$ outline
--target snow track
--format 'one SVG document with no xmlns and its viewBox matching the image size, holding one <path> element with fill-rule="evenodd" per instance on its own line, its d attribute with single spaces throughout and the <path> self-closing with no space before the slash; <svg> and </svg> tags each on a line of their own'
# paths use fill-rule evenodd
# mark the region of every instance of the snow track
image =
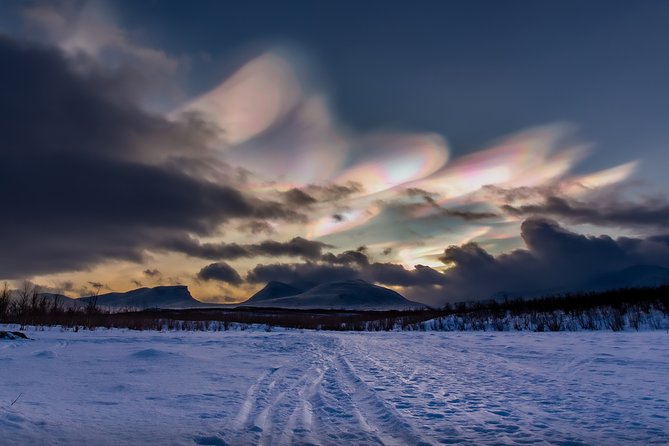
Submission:
<svg viewBox="0 0 669 446">
<path fill-rule="evenodd" d="M 140 333 L 117 330 L 73 333 L 54 330 L 28 332 L 33 341 L 7 341 L 0 343 L 0 443 L 31 445 L 47 444 L 286 445 L 325 445 L 531 444 L 669 444 L 669 334 L 662 332 L 630 333 L 336 333 L 314 332 Z"/>
</svg>

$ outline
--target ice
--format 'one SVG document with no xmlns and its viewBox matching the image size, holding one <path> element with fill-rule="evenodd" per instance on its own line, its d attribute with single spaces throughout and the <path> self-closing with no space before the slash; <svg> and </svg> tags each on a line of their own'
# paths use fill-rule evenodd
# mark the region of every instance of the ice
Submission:
<svg viewBox="0 0 669 446">
<path fill-rule="evenodd" d="M 665 331 L 532 333 L 526 332 L 416 332 L 350 333 L 309 331 L 141 332 L 124 330 L 66 331 L 56 328 L 26 331 L 31 340 L 0 340 L 0 443 L 28 445 L 116 444 L 139 445 L 353 444 L 357 445 L 452 444 L 512 444 L 596 445 L 665 444 L 669 442 L 669 335 Z"/>
</svg>

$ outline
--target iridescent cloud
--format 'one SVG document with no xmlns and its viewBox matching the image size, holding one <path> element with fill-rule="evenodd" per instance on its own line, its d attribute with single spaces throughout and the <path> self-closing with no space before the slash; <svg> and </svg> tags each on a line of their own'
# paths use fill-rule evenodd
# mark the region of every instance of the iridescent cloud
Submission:
<svg viewBox="0 0 669 446">
<path fill-rule="evenodd" d="M 495 216 L 496 201 L 482 202 L 474 193 L 491 184 L 502 188 L 529 188 L 551 184 L 566 192 L 576 194 L 614 184 L 627 178 L 634 170 L 635 162 L 591 174 L 569 176 L 572 169 L 588 152 L 589 146 L 571 139 L 572 129 L 566 125 L 549 125 L 530 129 L 508 136 L 477 152 L 449 161 L 449 147 L 442 135 L 426 132 L 377 131 L 366 133 L 352 132 L 338 121 L 329 107 L 328 97 L 309 81 L 304 59 L 296 59 L 287 52 L 272 51 L 251 60 L 213 90 L 188 103 L 177 112 L 197 111 L 221 129 L 220 159 L 251 171 L 245 187 L 251 193 L 267 196 L 314 184 L 345 184 L 353 182 L 362 186 L 334 208 L 328 203 L 316 204 L 310 211 L 310 221 L 302 228 L 304 236 L 314 239 L 324 238 L 328 240 L 374 227 L 373 244 L 395 247 L 393 256 L 409 268 L 418 263 L 437 267 L 439 254 L 445 244 L 461 244 L 471 240 L 504 241 L 517 234 L 517 219 L 501 213 Z M 484 211 L 495 217 L 482 222 L 455 220 L 444 225 L 443 218 L 457 219 L 457 215 L 444 213 L 439 217 L 440 208 L 453 209 Z M 397 200 L 414 204 L 413 211 L 402 217 L 392 212 L 384 212 L 386 205 Z M 430 194 L 430 200 L 423 200 L 420 195 L 406 196 L 406 189 L 422 190 Z M 422 237 L 429 237 L 429 246 L 415 243 Z M 401 232 L 407 228 L 400 240 L 391 234 Z"/>
<path fill-rule="evenodd" d="M 337 214 L 322 217 L 309 224 L 307 228 L 307 238 L 317 238 L 336 233 L 346 231 L 365 224 L 375 217 L 378 216 L 382 208 L 377 204 L 373 204 L 365 208 L 358 208 L 337 213 Z"/>
<path fill-rule="evenodd" d="M 561 142 L 566 135 L 566 128 L 562 126 L 547 126 L 513 135 L 494 146 L 457 159 L 439 172 L 426 179 L 412 183 L 408 186 L 425 190 L 439 194 L 439 204 L 445 204 L 451 200 L 476 191 L 487 185 L 496 185 L 510 187 L 533 186 L 555 179 L 568 172 L 571 167 L 585 155 L 587 147 L 582 145 L 561 146 Z"/>
<path fill-rule="evenodd" d="M 336 183 L 344 183 L 352 181 L 361 184 L 366 194 L 372 194 L 387 190 L 403 184 L 423 178 L 439 170 L 448 160 L 449 151 L 445 140 L 437 134 L 426 133 L 422 134 L 390 134 L 376 135 L 361 141 L 361 145 L 376 148 L 377 156 L 365 157 L 360 161 L 344 171 L 335 178 Z"/>
<path fill-rule="evenodd" d="M 267 53 L 248 62 L 217 87 L 190 102 L 178 111 L 195 111 L 203 114 L 221 129 L 223 139 L 230 145 L 242 143 L 268 129 L 295 107 L 302 98 L 303 92 L 293 68 L 287 60 L 272 53 Z"/>
</svg>

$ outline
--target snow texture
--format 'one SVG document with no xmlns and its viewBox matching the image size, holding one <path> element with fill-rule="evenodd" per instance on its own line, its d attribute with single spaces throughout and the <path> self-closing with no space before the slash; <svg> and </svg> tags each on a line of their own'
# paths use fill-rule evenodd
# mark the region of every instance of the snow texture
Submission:
<svg viewBox="0 0 669 446">
<path fill-rule="evenodd" d="M 361 445 L 475 444 L 638 445 L 669 443 L 669 336 L 666 332 L 484 333 L 399 332 L 381 333 L 349 333 L 308 331 L 136 332 L 123 330 L 69 331 L 53 330 L 25 332 L 32 340 L 0 340 L 0 443 L 22 445 L 69 445 L 73 444 L 124 445 L 350 444 Z M 0 327 L 12 331 L 15 326 Z"/>
</svg>

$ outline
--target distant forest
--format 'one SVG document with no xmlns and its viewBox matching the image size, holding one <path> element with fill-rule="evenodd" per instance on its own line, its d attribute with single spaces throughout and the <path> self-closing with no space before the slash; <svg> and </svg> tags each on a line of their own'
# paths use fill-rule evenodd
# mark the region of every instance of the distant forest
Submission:
<svg viewBox="0 0 669 446">
<path fill-rule="evenodd" d="M 59 296 L 40 293 L 37 288 L 20 290 L 18 298 L 10 298 L 10 293 L 6 286 L 0 293 L 0 323 L 39 327 L 56 326 L 71 330 L 105 328 L 123 328 L 136 330 L 201 331 L 244 330 L 249 328 L 271 330 L 275 327 L 302 329 L 360 331 L 418 330 L 423 331 L 530 331 L 537 332 L 552 331 L 611 330 L 615 331 L 651 329 L 669 330 L 669 286 L 568 294 L 532 299 L 512 299 L 453 303 L 437 309 L 396 311 L 303 310 L 239 307 L 230 309 L 212 308 L 173 310 L 149 309 L 138 311 L 104 309 L 91 300 L 85 306 L 66 308 Z"/>
</svg>

